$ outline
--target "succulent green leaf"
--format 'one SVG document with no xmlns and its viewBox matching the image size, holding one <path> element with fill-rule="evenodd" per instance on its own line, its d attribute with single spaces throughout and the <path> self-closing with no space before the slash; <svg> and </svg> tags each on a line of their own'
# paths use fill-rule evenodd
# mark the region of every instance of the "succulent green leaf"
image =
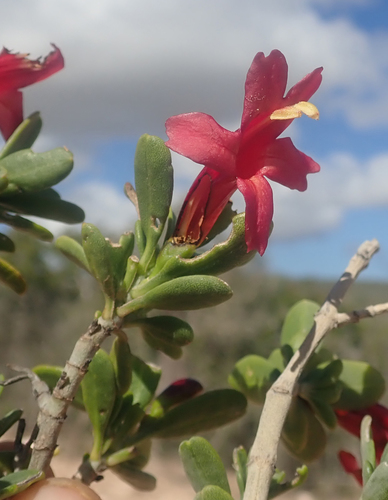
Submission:
<svg viewBox="0 0 388 500">
<path fill-rule="evenodd" d="M 364 486 L 361 498 L 361 500 L 387 500 L 388 496 L 388 462 L 381 462 L 376 468 L 370 477 L 368 481 Z"/>
<path fill-rule="evenodd" d="M 133 447 L 123 448 L 116 452 L 108 456 L 104 456 L 104 462 L 106 466 L 111 467 L 119 464 L 127 461 L 129 466 L 140 469 L 144 468 L 147 464 L 149 460 L 151 452 L 152 444 L 152 440 L 145 440 Z"/>
<path fill-rule="evenodd" d="M 181 347 L 173 345 L 160 339 L 155 338 L 146 331 L 143 331 L 142 334 L 144 340 L 151 348 L 162 352 L 171 358 L 176 360 L 181 358 L 183 354 L 183 351 Z"/>
<path fill-rule="evenodd" d="M 179 448 L 179 453 L 186 473 L 194 490 L 198 492 L 208 485 L 214 485 L 219 487 L 230 494 L 230 489 L 225 468 L 220 457 L 216 451 L 207 440 L 201 437 L 194 437 L 189 440 L 182 442 Z"/>
<path fill-rule="evenodd" d="M 9 263 L 1 258 L 0 261 L 0 282 L 1 282 L 10 288 L 15 292 L 20 295 L 24 293 L 27 287 L 27 283 L 26 282 L 19 271 Z"/>
<path fill-rule="evenodd" d="M 135 236 L 135 240 L 137 248 L 138 248 L 140 257 L 143 255 L 145 249 L 146 243 L 146 238 L 143 230 L 142 225 L 140 220 L 137 220 L 135 224 L 135 233 L 134 231 Z"/>
<path fill-rule="evenodd" d="M 44 153 L 35 153 L 29 149 L 25 149 L 11 154 L 0 160 L 0 167 L 7 169 L 8 184 L 7 188 L 1 193 L 2 197 L 14 195 L 23 192 L 34 192 L 44 190 L 58 183 L 69 175 L 73 167 L 73 156 L 71 152 L 64 148 L 57 148 Z"/>
<path fill-rule="evenodd" d="M 56 248 L 60 250 L 66 257 L 77 265 L 90 273 L 89 263 L 88 263 L 83 247 L 77 241 L 70 237 L 65 235 L 60 235 L 55 242 Z"/>
<path fill-rule="evenodd" d="M 248 455 L 245 449 L 241 446 L 234 449 L 233 454 L 233 467 L 236 472 L 237 483 L 238 485 L 241 499 L 243 499 L 244 494 L 246 485 L 248 471 L 247 467 L 248 463 Z"/>
<path fill-rule="evenodd" d="M 309 399 L 309 403 L 313 411 L 319 419 L 322 422 L 330 429 L 335 429 L 337 422 L 337 418 L 335 413 L 331 405 L 326 402 L 319 399 Z"/>
<path fill-rule="evenodd" d="M 4 435 L 21 417 L 23 413 L 23 411 L 19 409 L 14 409 L 7 413 L 4 417 L 0 419 L 0 437 Z"/>
<path fill-rule="evenodd" d="M 170 151 L 165 145 L 163 140 L 155 136 L 144 134 L 139 140 L 137 146 L 134 163 L 135 171 L 135 182 L 139 208 L 141 223 L 147 242 L 151 239 L 154 245 L 159 238 L 164 225 L 169 213 L 172 196 L 173 184 L 173 171 Z"/>
<path fill-rule="evenodd" d="M 155 267 L 149 278 L 142 281 L 131 293 L 134 298 L 144 294 L 156 287 L 177 277 L 193 275 L 218 275 L 234 268 L 245 264 L 249 261 L 256 255 L 256 251 L 247 252 L 247 248 L 245 240 L 245 213 L 234 216 L 232 231 L 227 241 L 218 244 L 209 250 L 196 257 L 187 258 L 185 254 L 182 255 L 181 247 L 170 242 L 166 244 L 165 248 L 160 253 Z M 192 245 L 183 245 L 183 251 L 188 252 L 187 257 L 190 257 L 195 247 Z M 158 264 L 161 259 L 166 262 L 160 269 Z M 167 253 L 168 259 L 164 258 Z"/>
<path fill-rule="evenodd" d="M 122 334 L 116 336 L 110 352 L 110 358 L 114 369 L 116 380 L 117 393 L 121 396 L 125 394 L 131 385 L 132 373 L 132 357 L 128 341 L 124 332 Z"/>
<path fill-rule="evenodd" d="M 339 378 L 343 385 L 341 396 L 334 406 L 336 409 L 351 410 L 357 410 L 369 407 L 376 403 L 381 397 L 385 390 L 385 380 L 379 371 L 372 367 L 367 363 L 362 361 L 342 360 L 343 365 L 343 369 Z"/>
<path fill-rule="evenodd" d="M 84 223 L 82 226 L 82 246 L 86 256 L 89 266 L 91 272 L 100 284 L 105 294 L 113 300 L 116 298 L 116 277 L 114 273 L 114 268 L 111 256 L 111 246 L 108 240 L 106 240 L 97 227 L 89 223 Z"/>
<path fill-rule="evenodd" d="M 33 368 L 33 372 L 43 381 L 44 381 L 52 392 L 58 381 L 62 374 L 63 368 L 56 366 L 46 365 L 38 365 Z M 80 386 L 71 404 L 78 409 L 85 410 L 85 408 L 83 404 L 82 389 Z"/>
<path fill-rule="evenodd" d="M 31 469 L 29 470 L 23 470 L 11 473 L 1 478 L 0 479 L 0 500 L 2 500 L 13 496 L 17 493 L 23 491 L 33 484 L 44 478 L 44 473 L 45 472 Z"/>
<path fill-rule="evenodd" d="M 294 397 L 282 432 L 282 439 L 290 453 L 303 462 L 309 462 L 314 460 L 322 454 L 326 445 L 326 435 L 321 424 L 317 419 L 307 403 L 298 397 Z"/>
<path fill-rule="evenodd" d="M 56 191 L 50 188 L 37 192 L 18 194 L 11 196 L 4 196 L 0 192 L 0 206 L 7 210 L 20 214 L 36 216 L 51 220 L 54 220 L 70 224 L 74 224 L 82 222 L 85 216 L 84 211 L 76 205 L 66 201 L 62 200 Z"/>
<path fill-rule="evenodd" d="M 235 389 L 240 391 L 246 396 L 249 401 L 260 405 L 264 403 L 265 397 L 268 390 L 280 374 L 280 371 L 271 363 L 266 359 L 260 356 L 254 355 L 248 355 L 237 362 L 231 374 L 228 378 L 229 385 Z"/>
<path fill-rule="evenodd" d="M 132 381 L 128 393 L 133 395 L 133 405 L 139 404 L 141 408 L 145 408 L 154 397 L 161 375 L 161 369 L 158 367 L 150 363 L 146 363 L 136 356 L 132 356 Z"/>
<path fill-rule="evenodd" d="M 0 168 L 0 195 L 6 189 L 9 183 L 8 178 L 8 174 L 5 168 L 1 167 Z"/>
<path fill-rule="evenodd" d="M 192 342 L 194 335 L 192 328 L 188 323 L 174 316 L 155 316 L 148 318 L 142 318 L 137 320 L 132 324 L 135 326 L 139 326 L 144 331 L 156 339 L 167 343 L 171 345 L 181 347 L 187 345 Z"/>
<path fill-rule="evenodd" d="M 54 238 L 52 233 L 48 230 L 40 225 L 17 215 L 9 214 L 4 212 L 0 213 L 0 223 L 6 224 L 10 226 L 14 229 L 19 231 L 24 232 L 43 241 L 51 242 Z"/>
<path fill-rule="evenodd" d="M 224 490 L 218 486 L 214 485 L 208 485 L 195 496 L 194 500 L 233 500 L 232 496 Z"/>
<path fill-rule="evenodd" d="M 84 404 L 93 428 L 93 434 L 94 440 L 93 449 L 90 456 L 92 460 L 99 460 L 104 442 L 106 428 L 107 428 L 116 399 L 116 381 L 114 368 L 109 356 L 105 351 L 100 349 L 95 355 L 81 384 Z"/>
<path fill-rule="evenodd" d="M 7 236 L 1 233 L 0 234 L 0 251 L 8 252 L 13 253 L 15 250 L 15 246 L 12 240 Z"/>
<path fill-rule="evenodd" d="M 137 429 L 139 423 L 146 414 L 139 404 L 133 404 L 133 396 L 128 393 L 121 398 L 120 399 L 120 407 L 118 411 L 110 421 L 108 427 L 106 434 L 113 440 L 110 449 L 116 451 L 126 447 L 128 441 Z"/>
<path fill-rule="evenodd" d="M 39 112 L 35 112 L 25 119 L 15 130 L 3 148 L 0 153 L 0 160 L 17 151 L 31 148 L 38 136 L 42 127 L 42 120 Z"/>
<path fill-rule="evenodd" d="M 320 307 L 317 303 L 309 300 L 302 300 L 297 303 L 289 310 L 284 322 L 281 333 L 281 345 L 287 344 L 291 346 L 294 351 L 298 349 L 314 324 L 314 317 Z"/>
<path fill-rule="evenodd" d="M 363 418 L 361 424 L 360 435 L 362 470 L 363 485 L 367 483 L 371 475 L 376 467 L 376 456 L 375 447 L 372 435 L 372 428 L 371 430 L 372 418 L 368 415 Z"/>
<path fill-rule="evenodd" d="M 245 413 L 247 402 L 243 394 L 232 389 L 221 389 L 207 392 L 170 409 L 163 417 L 156 419 L 149 418 L 140 429 L 139 435 L 146 437 L 151 436 L 159 438 L 172 438 L 190 435 L 209 430 L 214 429 L 227 424 L 239 418 Z"/>
<path fill-rule="evenodd" d="M 220 279 L 212 276 L 188 276 L 174 279 L 153 289 L 143 296 L 135 299 L 117 309 L 118 316 L 123 317 L 141 308 L 150 309 L 154 308 L 158 309 L 173 310 L 192 310 L 215 306 L 231 298 L 233 292 L 227 283 Z"/>
<path fill-rule="evenodd" d="M 134 237 L 133 233 L 126 233 L 120 236 L 119 243 L 113 243 L 109 240 L 107 240 L 110 247 L 110 260 L 112 264 L 112 271 L 114 279 L 115 284 L 114 286 L 117 291 L 119 289 L 124 279 L 126 273 L 128 260 L 132 254 L 134 246 Z"/>
<path fill-rule="evenodd" d="M 136 468 L 132 466 L 127 462 L 123 462 L 109 469 L 118 476 L 125 482 L 129 484 L 136 489 L 142 491 L 151 491 L 155 489 L 156 485 L 156 481 L 155 477 Z"/>
</svg>

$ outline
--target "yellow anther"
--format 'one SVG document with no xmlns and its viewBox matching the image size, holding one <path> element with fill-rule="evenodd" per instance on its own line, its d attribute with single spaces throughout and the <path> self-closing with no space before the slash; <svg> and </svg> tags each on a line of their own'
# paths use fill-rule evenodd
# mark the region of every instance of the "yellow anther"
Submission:
<svg viewBox="0 0 388 500">
<path fill-rule="evenodd" d="M 309 102 L 304 101 L 300 101 L 294 105 L 285 107 L 274 111 L 270 116 L 270 120 L 287 120 L 301 117 L 303 113 L 304 114 L 313 119 L 317 120 L 319 117 L 319 112 L 315 105 Z"/>
</svg>

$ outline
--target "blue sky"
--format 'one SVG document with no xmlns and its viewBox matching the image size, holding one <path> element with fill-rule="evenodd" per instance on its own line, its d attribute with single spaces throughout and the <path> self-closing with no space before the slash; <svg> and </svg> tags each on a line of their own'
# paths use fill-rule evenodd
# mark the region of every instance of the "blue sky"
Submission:
<svg viewBox="0 0 388 500">
<path fill-rule="evenodd" d="M 274 186 L 275 204 L 274 231 L 264 259 L 268 270 L 290 276 L 334 278 L 340 274 L 350 257 L 365 239 L 378 238 L 383 248 L 364 275 L 366 279 L 386 280 L 388 275 L 388 3 L 384 0 L 207 0 L 85 0 L 81 2 L 74 0 L 16 0 L 0 4 L 1 43 L 10 49 L 38 56 L 48 53 L 52 41 L 60 47 L 66 59 L 66 69 L 48 80 L 24 91 L 26 113 L 40 109 L 45 123 L 44 133 L 37 146 L 41 150 L 66 144 L 75 154 L 75 172 L 61 187 L 63 195 L 86 208 L 87 220 L 117 233 L 132 228 L 135 212 L 122 193 L 123 182 L 133 181 L 132 161 L 137 138 L 144 132 L 164 136 L 164 122 L 171 115 L 192 111 L 211 113 L 225 128 L 238 129 L 241 113 L 245 75 L 256 52 L 269 53 L 274 47 L 285 53 L 289 66 L 290 86 L 318 66 L 324 66 L 323 84 L 312 100 L 321 111 L 319 123 L 305 118 L 295 121 L 287 131 L 298 148 L 313 157 L 321 166 L 321 173 L 309 177 L 309 187 L 305 194 Z M 174 156 L 178 204 L 200 167 L 187 160 Z M 237 196 L 236 205 L 241 209 L 243 205 Z"/>
</svg>

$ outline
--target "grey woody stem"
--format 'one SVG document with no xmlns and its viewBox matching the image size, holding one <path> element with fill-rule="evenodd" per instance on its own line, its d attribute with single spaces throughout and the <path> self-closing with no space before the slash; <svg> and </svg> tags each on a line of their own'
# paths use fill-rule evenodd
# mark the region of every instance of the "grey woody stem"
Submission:
<svg viewBox="0 0 388 500">
<path fill-rule="evenodd" d="M 43 470 L 50 462 L 55 450 L 59 434 L 64 421 L 66 419 L 68 406 L 70 405 L 83 378 L 87 372 L 89 364 L 105 339 L 120 326 L 113 321 L 100 319 L 93 322 L 77 342 L 70 357 L 52 394 L 46 394 L 44 399 L 38 400 L 39 410 L 37 421 L 37 425 L 39 430 L 34 445 L 29 468 L 34 469 Z"/>
<path fill-rule="evenodd" d="M 338 308 L 350 286 L 354 283 L 358 276 L 368 265 L 372 257 L 380 248 L 377 240 L 364 242 L 350 261 L 343 274 L 331 290 L 324 303 L 316 315 L 313 326 L 300 348 L 294 355 L 284 371 L 268 391 L 261 416 L 257 433 L 250 454 L 247 483 L 243 500 L 267 500 L 271 480 L 276 466 L 278 445 L 283 427 L 300 375 L 307 362 L 326 334 L 340 324 Z M 346 319 L 341 317 L 343 323 L 351 321 L 351 314 Z M 371 317 L 367 313 L 364 317 Z"/>
</svg>

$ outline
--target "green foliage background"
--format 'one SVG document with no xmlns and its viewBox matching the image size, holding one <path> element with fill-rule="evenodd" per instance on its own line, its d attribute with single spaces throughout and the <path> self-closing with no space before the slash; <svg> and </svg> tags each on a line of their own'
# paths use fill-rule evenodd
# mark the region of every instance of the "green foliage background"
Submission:
<svg viewBox="0 0 388 500">
<path fill-rule="evenodd" d="M 234 291 L 234 298 L 214 308 L 178 314 L 190 323 L 195 333 L 194 343 L 184 348 L 183 358 L 176 362 L 147 347 L 136 329 L 127 330 L 132 352 L 163 367 L 163 375 L 160 386 L 161 390 L 171 382 L 182 377 L 196 378 L 208 389 L 226 387 L 228 374 L 237 360 L 252 352 L 266 357 L 278 345 L 281 326 L 288 309 L 299 300 L 306 297 L 321 304 L 333 283 L 306 280 L 295 281 L 269 275 L 255 261 L 246 267 L 223 276 Z M 42 363 L 63 365 L 77 339 L 85 330 L 93 318 L 94 311 L 102 307 L 102 298 L 89 275 L 64 258 L 50 245 L 39 242 L 23 235 L 15 235 L 15 243 L 24 252 L 16 252 L 10 260 L 21 270 L 30 286 L 22 298 L 4 287 L 0 287 L 0 371 L 10 376 L 11 372 L 5 367 L 8 362 L 30 367 Z M 387 380 L 388 374 L 386 355 L 388 348 L 388 317 L 380 317 L 331 332 L 326 345 L 342 356 L 353 359 L 364 359 L 380 370 Z M 341 494 L 344 498 L 356 491 L 352 478 L 346 478 L 338 465 L 336 454 L 340 448 L 357 453 L 358 442 L 337 429 L 329 441 L 328 451 L 319 463 L 311 466 L 309 485 L 322 494 Z M 232 449 L 241 444 L 249 448 L 256 430 L 259 408 L 252 406 L 245 418 L 210 436 L 212 444 L 219 450 L 225 462 L 230 464 Z M 388 285 L 360 282 L 351 289 L 341 309 L 348 311 L 387 300 Z M 27 417 L 34 418 L 36 409 L 26 381 L 4 391 L 2 398 L 2 414 L 17 405 L 24 409 Z M 280 465 L 291 471 L 298 465 L 283 452 Z M 176 451 L 178 443 L 163 443 L 163 452 Z M 65 433 L 69 433 L 75 426 L 65 426 Z M 80 424 L 81 434 L 86 430 L 86 424 Z M 327 475 L 321 476 L 322 467 L 327 471 Z"/>
</svg>

